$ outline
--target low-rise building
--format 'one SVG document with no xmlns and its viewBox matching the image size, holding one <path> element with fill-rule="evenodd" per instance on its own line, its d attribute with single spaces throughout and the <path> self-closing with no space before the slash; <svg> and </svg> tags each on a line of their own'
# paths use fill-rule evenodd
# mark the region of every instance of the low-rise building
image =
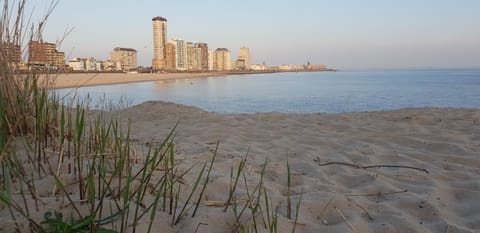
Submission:
<svg viewBox="0 0 480 233">
<path fill-rule="evenodd" d="M 105 61 L 104 62 L 104 67 L 103 71 L 120 71 L 122 70 L 122 66 L 121 62 L 116 62 L 109 60 Z"/>
<path fill-rule="evenodd" d="M 86 71 L 85 61 L 80 58 L 74 58 L 68 62 L 68 68 L 69 66 L 71 70 L 76 71 Z"/>
<path fill-rule="evenodd" d="M 128 71 L 137 69 L 138 65 L 137 60 L 137 51 L 134 49 L 128 48 L 124 48 L 116 47 L 110 54 L 110 59 L 114 62 L 120 62 L 122 67 L 123 72 L 124 71 Z"/>
<path fill-rule="evenodd" d="M 256 71 L 265 71 L 269 69 L 267 65 L 263 64 L 252 64 L 250 68 L 251 70 Z"/>
<path fill-rule="evenodd" d="M 98 61 L 94 58 L 74 58 L 68 62 L 68 66 L 70 70 L 77 71 L 91 72 L 92 71 L 121 71 L 122 69 L 122 65 L 120 61 L 116 62 L 110 60 L 102 61 Z"/>
</svg>

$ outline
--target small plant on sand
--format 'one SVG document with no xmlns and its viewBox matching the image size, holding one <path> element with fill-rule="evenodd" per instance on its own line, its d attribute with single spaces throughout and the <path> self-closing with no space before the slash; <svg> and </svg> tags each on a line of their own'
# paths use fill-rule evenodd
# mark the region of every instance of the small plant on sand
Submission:
<svg viewBox="0 0 480 233">
<path fill-rule="evenodd" d="M 75 233 L 90 232 L 89 227 L 95 222 L 91 217 L 87 217 L 76 221 L 72 218 L 68 219 L 64 219 L 62 213 L 54 211 L 54 213 L 50 212 L 46 212 L 44 216 L 45 220 L 40 223 L 45 226 L 45 233 L 49 232 L 50 233 Z M 104 219 L 94 224 L 100 225 L 107 224 L 114 221 L 116 218 L 111 218 L 107 219 Z M 95 230 L 96 233 L 115 233 L 117 232 L 112 230 L 101 228 Z"/>
</svg>

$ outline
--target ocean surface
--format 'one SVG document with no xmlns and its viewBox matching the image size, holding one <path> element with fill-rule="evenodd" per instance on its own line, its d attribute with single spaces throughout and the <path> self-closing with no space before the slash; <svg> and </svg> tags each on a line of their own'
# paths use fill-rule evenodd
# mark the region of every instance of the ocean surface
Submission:
<svg viewBox="0 0 480 233">
<path fill-rule="evenodd" d="M 124 106 L 136 105 L 146 101 L 159 100 L 194 106 L 208 111 L 220 113 L 247 113 L 270 112 L 307 113 L 329 113 L 373 111 L 417 107 L 444 107 L 467 108 L 480 108 L 480 70 L 424 70 L 402 71 L 357 71 L 280 73 L 230 76 L 168 81 L 121 84 L 102 86 L 84 87 L 77 90 L 69 89 L 61 89 L 57 91 L 62 96 L 74 92 L 81 98 L 89 97 L 90 108 L 99 108 L 110 104 Z"/>
</svg>

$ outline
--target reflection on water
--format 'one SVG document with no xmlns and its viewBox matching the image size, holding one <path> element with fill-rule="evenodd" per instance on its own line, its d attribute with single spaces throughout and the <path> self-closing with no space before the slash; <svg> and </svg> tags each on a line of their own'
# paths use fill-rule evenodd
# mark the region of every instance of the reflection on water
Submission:
<svg viewBox="0 0 480 233">
<path fill-rule="evenodd" d="M 84 87 L 78 90 L 78 95 L 84 97 L 88 95 L 93 99 L 91 107 L 95 107 L 100 99 L 105 98 L 115 101 L 125 97 L 130 105 L 137 104 L 151 100 L 160 100 L 194 106 L 210 111 L 225 113 L 286 112 L 304 113 L 364 111 L 385 110 L 412 107 L 457 107 L 480 108 L 480 70 L 434 70 L 429 71 L 336 72 L 318 72 L 265 74 L 170 80 L 151 82 L 122 84 L 103 86 Z M 60 94 L 68 92 L 72 89 L 61 89 Z"/>
</svg>

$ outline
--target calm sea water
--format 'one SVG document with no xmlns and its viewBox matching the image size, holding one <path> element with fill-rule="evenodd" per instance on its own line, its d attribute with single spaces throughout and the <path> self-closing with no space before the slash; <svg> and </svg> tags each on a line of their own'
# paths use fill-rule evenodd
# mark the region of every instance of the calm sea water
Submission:
<svg viewBox="0 0 480 233">
<path fill-rule="evenodd" d="M 348 71 L 334 72 L 316 72 L 284 73 L 230 76 L 160 82 L 150 82 L 88 87 L 80 88 L 77 92 L 80 97 L 90 96 L 92 100 L 91 108 L 97 106 L 99 101 L 105 98 L 114 102 L 126 99 L 129 106 L 152 100 L 162 100 L 197 107 L 209 111 L 221 113 L 247 113 L 270 112 L 311 113 L 330 113 L 387 110 L 411 107 L 451 107 L 480 108 L 480 70 L 418 70 L 416 71 L 386 71 L 352 72 Z M 62 89 L 58 91 L 62 95 L 72 91 L 72 89 Z"/>
</svg>

